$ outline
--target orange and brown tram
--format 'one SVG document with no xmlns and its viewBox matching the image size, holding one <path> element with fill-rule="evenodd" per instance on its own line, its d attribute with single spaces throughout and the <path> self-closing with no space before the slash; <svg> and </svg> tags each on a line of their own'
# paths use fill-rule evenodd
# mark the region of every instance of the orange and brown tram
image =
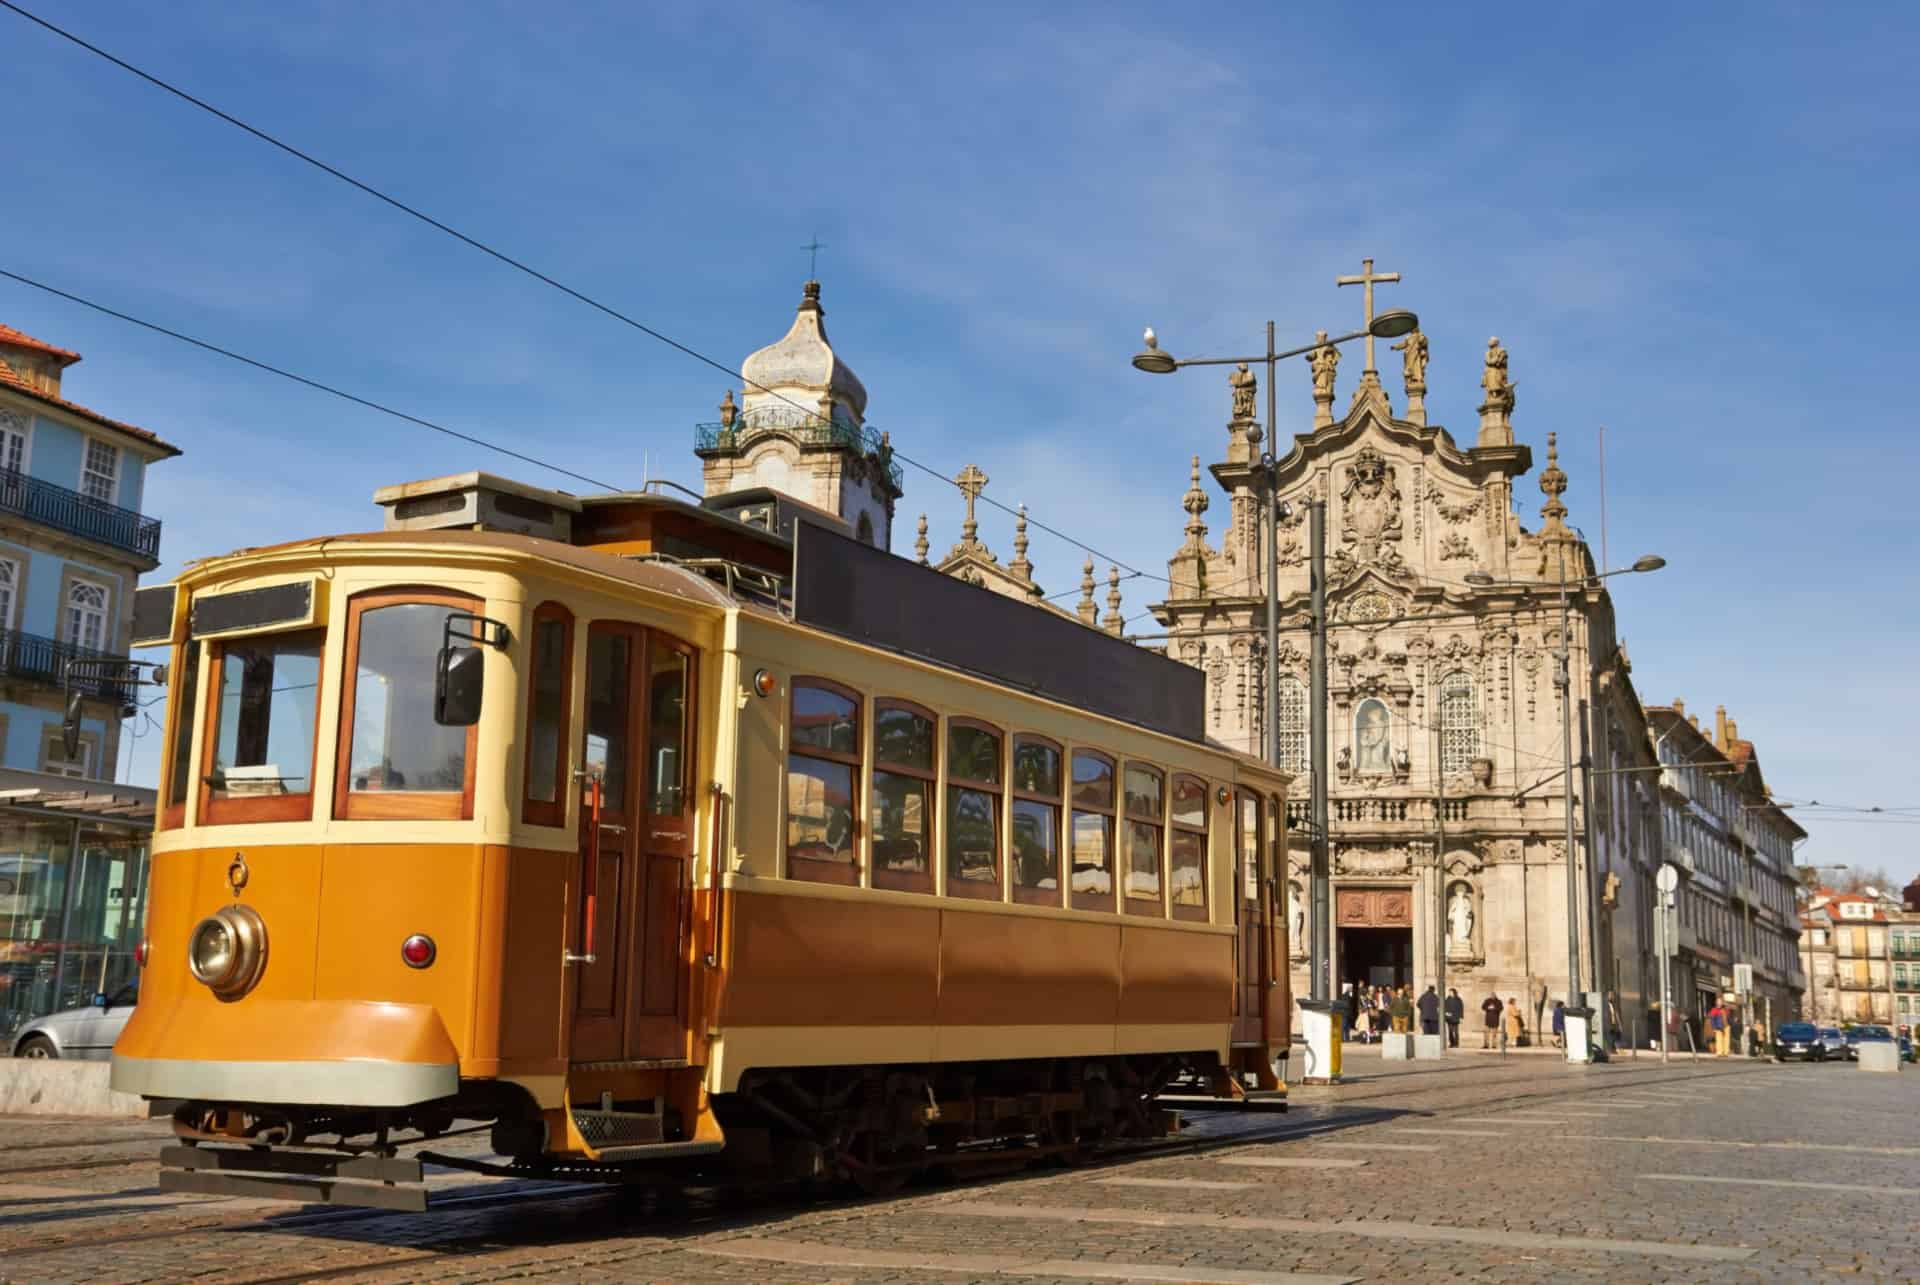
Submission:
<svg viewBox="0 0 1920 1285">
<path fill-rule="evenodd" d="M 140 1004 L 113 1053 L 116 1089 L 180 1102 L 164 1186 L 417 1208 L 426 1198 L 401 1142 L 480 1123 L 516 1173 L 716 1172 L 889 1182 L 932 1160 L 992 1150 L 1060 1151 L 1159 1128 L 1153 1100 L 1183 1077 L 1222 1095 L 1275 1087 L 1274 1058 L 1286 1050 L 1285 922 L 1273 909 L 1286 780 L 1256 760 L 1076 701 L 807 622 L 789 585 L 808 576 L 859 608 L 861 569 L 832 563 L 848 543 L 808 534 L 820 557 L 794 569 L 790 541 L 698 507 L 646 495 L 589 499 L 562 538 L 480 529 L 387 530 L 243 551 L 192 565 L 158 600 L 148 631 L 172 645 L 168 725 Z M 1022 642 L 1019 605 L 897 559 L 907 590 Z M 1124 644 L 1064 620 L 1035 644 L 1090 692 Z"/>
</svg>

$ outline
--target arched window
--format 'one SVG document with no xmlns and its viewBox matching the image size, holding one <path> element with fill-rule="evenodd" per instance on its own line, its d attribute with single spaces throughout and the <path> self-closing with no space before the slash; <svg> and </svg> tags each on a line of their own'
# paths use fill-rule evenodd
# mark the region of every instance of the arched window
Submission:
<svg viewBox="0 0 1920 1285">
<path fill-rule="evenodd" d="M 1307 770 L 1306 754 L 1307 746 L 1307 698 L 1305 686 L 1297 677 L 1284 676 L 1280 679 L 1278 691 L 1280 768 L 1285 771 L 1301 774 Z"/>
<path fill-rule="evenodd" d="M 1456 670 L 1442 679 L 1440 690 L 1441 771 L 1449 773 L 1464 771 L 1479 754 L 1474 683 L 1469 674 Z"/>
</svg>

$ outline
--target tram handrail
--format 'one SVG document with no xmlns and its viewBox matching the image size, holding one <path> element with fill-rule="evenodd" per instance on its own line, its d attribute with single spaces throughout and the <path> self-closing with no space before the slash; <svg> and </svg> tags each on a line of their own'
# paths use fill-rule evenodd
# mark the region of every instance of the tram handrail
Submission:
<svg viewBox="0 0 1920 1285">
<path fill-rule="evenodd" d="M 601 778 L 595 775 L 590 777 L 588 789 L 588 831 L 582 885 L 583 922 L 580 953 L 565 955 L 565 963 L 592 964 L 597 962 L 595 950 L 596 942 L 597 896 L 599 876 L 599 843 L 603 800 Z"/>
<path fill-rule="evenodd" d="M 725 824 L 725 814 L 730 806 L 730 797 L 720 782 L 715 781 L 709 786 L 713 801 L 712 840 L 710 870 L 713 898 L 711 942 L 703 960 L 708 968 L 718 968 L 721 950 L 724 908 L 725 839 L 729 836 Z"/>
</svg>

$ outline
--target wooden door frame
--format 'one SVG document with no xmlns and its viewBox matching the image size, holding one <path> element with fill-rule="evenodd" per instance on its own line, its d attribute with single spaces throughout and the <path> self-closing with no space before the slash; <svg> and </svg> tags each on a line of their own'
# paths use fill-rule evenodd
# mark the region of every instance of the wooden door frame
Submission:
<svg viewBox="0 0 1920 1285">
<path fill-rule="evenodd" d="M 582 964 L 573 979 L 569 1026 L 570 1060 L 577 1062 L 624 1060 L 630 1040 L 631 1016 L 633 916 L 637 899 L 637 829 L 631 812 L 643 781 L 644 753 L 637 753 L 645 697 L 636 700 L 632 682 L 646 649 L 647 628 L 637 623 L 610 618 L 588 621 L 581 670 L 582 715 L 578 725 L 578 761 L 585 770 L 587 737 L 591 734 L 591 659 L 594 634 L 626 636 L 629 641 L 627 661 L 627 763 L 623 813 L 603 813 L 602 827 L 624 827 L 616 831 L 622 850 L 617 887 L 597 889 L 600 902 L 613 908 L 611 931 L 595 941 L 596 964 Z M 610 1015 L 590 1018 L 587 1034 L 598 1041 L 593 1057 L 578 1056 L 582 1033 L 581 990 L 588 969 L 604 961 L 614 970 Z M 593 822 L 583 798 L 576 830 L 577 888 L 584 889 L 586 827 Z M 584 893 L 573 898 L 576 942 L 584 926 Z M 584 793 L 587 783 L 583 778 L 568 785 Z M 608 1036 L 611 1026 L 611 1048 L 601 1049 Z M 602 842 L 609 836 L 603 829 Z"/>
<path fill-rule="evenodd" d="M 698 762 L 699 650 L 691 642 L 650 626 L 644 630 L 644 645 L 635 661 L 642 689 L 634 701 L 639 721 L 635 744 L 641 789 L 635 795 L 632 853 L 635 861 L 636 963 L 644 963 L 643 950 L 656 959 L 665 958 L 645 941 L 647 907 L 639 904 L 656 861 L 678 861 L 677 906 L 673 924 L 674 1008 L 671 1013 L 644 1013 L 642 987 L 633 984 L 628 990 L 626 1053 L 629 1058 L 648 1060 L 685 1057 L 690 1003 L 689 937 L 692 914 L 692 871 L 696 830 L 700 812 L 694 769 Z M 649 736 L 652 694 L 649 680 L 656 647 L 662 647 L 685 658 L 685 683 L 682 699 L 679 775 L 682 788 L 682 810 L 673 819 L 651 812 L 653 779 Z"/>
</svg>

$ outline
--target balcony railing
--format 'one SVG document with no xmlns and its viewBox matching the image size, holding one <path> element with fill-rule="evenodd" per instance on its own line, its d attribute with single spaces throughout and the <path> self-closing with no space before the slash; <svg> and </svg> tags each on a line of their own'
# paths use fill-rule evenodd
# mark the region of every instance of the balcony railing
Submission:
<svg viewBox="0 0 1920 1285">
<path fill-rule="evenodd" d="M 0 469 L 0 509 L 70 534 L 80 536 L 158 562 L 161 521 L 102 501 L 65 487 L 12 470 Z"/>
<path fill-rule="evenodd" d="M 870 428 L 814 418 L 801 422 L 796 415 L 792 423 L 776 420 L 749 421 L 743 417 L 730 425 L 703 423 L 696 425 L 696 454 L 738 449 L 768 433 L 781 432 L 806 445 L 823 445 L 847 447 L 875 457 L 883 464 L 895 489 L 903 488 L 904 481 L 903 468 L 892 460 L 892 447 Z"/>
<path fill-rule="evenodd" d="M 66 660 L 124 660 L 115 654 L 79 646 L 38 635 L 11 630 L 0 630 L 0 677 L 39 683 L 56 688 L 64 687 Z M 123 704 L 132 703 L 133 687 L 125 680 L 75 674 L 73 687 L 95 697 Z"/>
</svg>

